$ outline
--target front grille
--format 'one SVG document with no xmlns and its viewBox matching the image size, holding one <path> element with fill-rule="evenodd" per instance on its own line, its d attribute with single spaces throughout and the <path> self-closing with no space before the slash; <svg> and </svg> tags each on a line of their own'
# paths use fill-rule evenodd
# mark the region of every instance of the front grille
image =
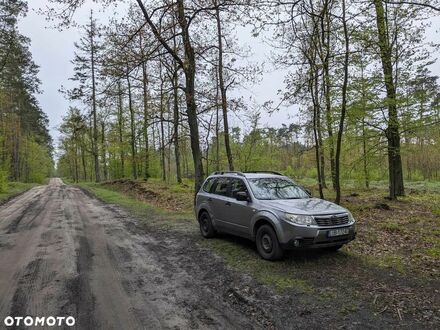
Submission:
<svg viewBox="0 0 440 330">
<path fill-rule="evenodd" d="M 302 239 L 301 240 L 301 246 L 310 246 L 314 244 L 314 242 L 315 238 L 304 238 Z"/>
<path fill-rule="evenodd" d="M 349 218 L 347 214 L 342 214 L 340 215 L 333 215 L 319 216 L 315 216 L 314 218 L 318 226 L 324 227 L 333 226 L 337 226 L 347 224 L 349 223 Z"/>
</svg>

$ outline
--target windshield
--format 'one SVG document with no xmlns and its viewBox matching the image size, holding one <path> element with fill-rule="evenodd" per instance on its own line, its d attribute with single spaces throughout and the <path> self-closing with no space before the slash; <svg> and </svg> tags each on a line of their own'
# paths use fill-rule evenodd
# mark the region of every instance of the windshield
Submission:
<svg viewBox="0 0 440 330">
<path fill-rule="evenodd" d="M 248 179 L 251 188 L 254 195 L 257 199 L 264 200 L 292 199 L 297 199 L 308 198 L 310 197 L 303 188 L 298 185 L 292 181 L 284 178 L 256 178 L 252 179 Z"/>
</svg>

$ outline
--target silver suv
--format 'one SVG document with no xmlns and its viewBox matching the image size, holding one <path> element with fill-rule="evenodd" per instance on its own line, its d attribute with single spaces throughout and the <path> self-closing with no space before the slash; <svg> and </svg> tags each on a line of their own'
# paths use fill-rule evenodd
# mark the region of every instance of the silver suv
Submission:
<svg viewBox="0 0 440 330">
<path fill-rule="evenodd" d="M 308 191 L 287 177 L 275 172 L 215 172 L 206 179 L 196 198 L 195 212 L 200 225 L 201 234 L 206 238 L 214 237 L 217 232 L 227 233 L 247 238 L 256 242 L 257 249 L 262 258 L 270 260 L 282 259 L 283 251 L 287 249 L 312 248 L 324 248 L 335 251 L 355 238 L 356 234 L 354 218 L 348 210 L 336 204 L 317 198 L 313 198 Z"/>
</svg>

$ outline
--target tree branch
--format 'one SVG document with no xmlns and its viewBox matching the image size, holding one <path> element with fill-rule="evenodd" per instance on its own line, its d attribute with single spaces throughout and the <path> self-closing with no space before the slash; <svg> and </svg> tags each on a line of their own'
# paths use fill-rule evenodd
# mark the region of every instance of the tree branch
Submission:
<svg viewBox="0 0 440 330">
<path fill-rule="evenodd" d="M 164 39 L 153 22 L 152 22 L 151 18 L 146 9 L 142 1 L 143 0 L 136 0 L 142 12 L 144 17 L 151 29 L 153 33 L 157 39 L 167 51 L 179 64 L 183 68 L 184 64 L 182 60 L 177 54 L 168 44 Z"/>
<path fill-rule="evenodd" d="M 422 3 L 410 1 L 396 1 L 384 0 L 384 3 L 388 4 L 397 5 L 412 5 L 419 6 L 427 8 L 440 12 L 440 7 L 437 7 L 432 5 L 428 3 Z"/>
</svg>

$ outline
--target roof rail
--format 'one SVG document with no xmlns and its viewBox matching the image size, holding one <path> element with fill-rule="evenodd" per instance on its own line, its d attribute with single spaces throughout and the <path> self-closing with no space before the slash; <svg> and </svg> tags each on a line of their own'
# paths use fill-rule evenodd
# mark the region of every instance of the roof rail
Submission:
<svg viewBox="0 0 440 330">
<path fill-rule="evenodd" d="M 264 173 L 277 175 L 281 176 L 285 176 L 283 174 L 275 171 L 247 171 L 243 173 Z"/>
<path fill-rule="evenodd" d="M 244 176 L 245 175 L 241 172 L 237 171 L 216 171 L 211 174 L 212 175 L 216 175 L 231 174 L 235 174 L 240 176 Z"/>
</svg>

